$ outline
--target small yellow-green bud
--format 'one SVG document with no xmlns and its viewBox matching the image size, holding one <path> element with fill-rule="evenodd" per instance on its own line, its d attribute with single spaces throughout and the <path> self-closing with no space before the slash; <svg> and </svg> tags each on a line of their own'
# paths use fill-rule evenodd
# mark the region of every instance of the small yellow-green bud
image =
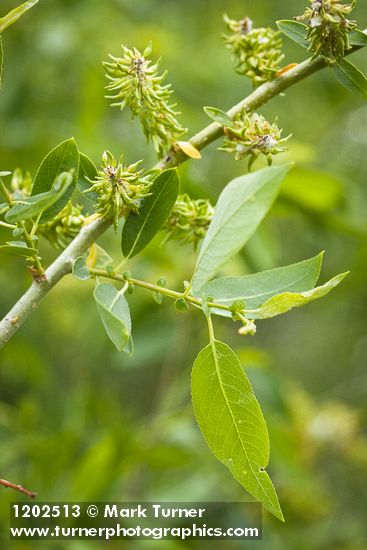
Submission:
<svg viewBox="0 0 367 550">
<path fill-rule="evenodd" d="M 253 336 L 256 334 L 256 326 L 254 322 L 250 320 L 246 319 L 243 325 L 238 331 L 239 334 L 241 335 L 248 336 L 246 335 Z"/>
<path fill-rule="evenodd" d="M 189 308 L 189 307 L 185 299 L 181 298 L 180 298 L 175 301 L 175 306 L 178 311 L 183 312 L 187 311 Z"/>
<path fill-rule="evenodd" d="M 232 313 L 235 313 L 243 311 L 245 309 L 245 305 L 246 305 L 244 300 L 237 300 L 232 303 L 231 308 Z"/>
</svg>

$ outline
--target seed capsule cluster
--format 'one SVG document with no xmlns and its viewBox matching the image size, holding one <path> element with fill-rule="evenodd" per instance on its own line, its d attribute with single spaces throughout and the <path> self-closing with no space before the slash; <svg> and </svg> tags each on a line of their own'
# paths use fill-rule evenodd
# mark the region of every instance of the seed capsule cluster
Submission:
<svg viewBox="0 0 367 550">
<path fill-rule="evenodd" d="M 102 166 L 97 175 L 96 180 L 90 180 L 92 186 L 83 192 L 88 193 L 95 192 L 98 196 L 94 206 L 95 210 L 103 219 L 112 220 L 116 230 L 120 215 L 125 215 L 130 211 L 137 213 L 142 201 L 149 193 L 151 182 L 147 176 L 143 176 L 143 170 L 138 168 L 142 161 L 129 165 L 122 165 L 122 157 L 117 161 L 109 151 L 105 151 L 102 158 Z"/>
<path fill-rule="evenodd" d="M 284 145 L 291 136 L 282 139 L 282 134 L 283 130 L 279 128 L 276 121 L 272 124 L 266 120 L 263 116 L 256 113 L 248 114 L 242 113 L 233 119 L 233 126 L 224 128 L 225 136 L 221 150 L 235 154 L 235 159 L 240 160 L 245 158 L 249 158 L 249 169 L 251 169 L 252 165 L 260 155 L 266 156 L 269 165 L 271 165 L 273 156 L 286 151 L 288 149 Z"/>
<path fill-rule="evenodd" d="M 343 3 L 344 0 L 310 0 L 311 6 L 307 7 L 303 15 L 294 18 L 299 21 L 305 21 L 309 27 L 308 38 L 310 42 L 309 51 L 313 52 L 315 56 L 321 56 L 330 64 L 338 63 L 345 55 L 347 51 L 351 48 L 349 40 L 349 33 L 357 26 L 355 21 L 348 20 L 347 16 L 351 13 L 355 6 L 355 0 L 348 4 Z"/>
<path fill-rule="evenodd" d="M 284 57 L 282 50 L 282 41 L 280 37 L 280 32 L 269 28 L 253 28 L 253 22 L 247 17 L 239 21 L 233 20 L 224 14 L 224 19 L 228 33 L 223 35 L 226 46 L 232 53 L 235 69 L 237 73 L 249 77 L 256 86 L 273 79 L 280 68 L 280 64 Z"/>
<path fill-rule="evenodd" d="M 74 205 L 70 200 L 62 211 L 53 219 L 45 224 L 39 225 L 39 234 L 46 238 L 54 248 L 61 250 L 67 247 L 70 243 L 79 233 L 84 223 L 85 219 L 82 213 L 83 206 L 78 205 Z"/>
<path fill-rule="evenodd" d="M 208 228 L 214 213 L 214 209 L 209 200 L 203 199 L 194 200 L 187 194 L 181 194 L 178 198 L 168 220 L 167 221 L 164 228 L 167 233 L 166 241 L 170 239 L 179 240 L 183 241 L 183 244 L 192 243 L 196 247 L 200 240 L 205 237 Z"/>
<path fill-rule="evenodd" d="M 109 82 L 106 88 L 111 94 L 106 97 L 113 100 L 112 106 L 118 106 L 123 110 L 127 105 L 131 110 L 134 116 L 139 116 L 144 133 L 147 139 L 153 142 L 157 154 L 161 158 L 168 152 L 170 148 L 186 131 L 177 120 L 176 116 L 181 113 L 175 111 L 176 104 L 169 104 L 173 91 L 170 84 L 161 85 L 167 73 L 159 74 L 158 62 L 153 64 L 148 57 L 151 52 L 151 45 L 141 54 L 136 48 L 132 49 L 122 46 L 123 54 L 121 58 L 110 55 L 110 60 L 104 63 L 107 78 Z"/>
</svg>

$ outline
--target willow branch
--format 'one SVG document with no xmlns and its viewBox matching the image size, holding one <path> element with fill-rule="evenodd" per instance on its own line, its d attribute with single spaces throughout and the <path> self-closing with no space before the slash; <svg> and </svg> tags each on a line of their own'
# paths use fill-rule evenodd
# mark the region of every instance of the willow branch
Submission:
<svg viewBox="0 0 367 550">
<path fill-rule="evenodd" d="M 232 118 L 239 114 L 244 110 L 248 112 L 254 111 L 265 104 L 270 100 L 283 92 L 292 86 L 322 69 L 328 66 L 322 58 L 312 59 L 310 58 L 292 68 L 279 77 L 269 82 L 265 83 L 256 89 L 248 96 L 230 109 L 227 114 Z M 218 139 L 223 135 L 223 126 L 216 123 L 212 123 L 192 137 L 190 141 L 195 148 L 199 150 L 203 149 Z M 156 168 L 163 169 L 176 166 L 189 159 L 183 152 L 180 151 L 168 157 L 156 165 Z"/>
<path fill-rule="evenodd" d="M 64 251 L 50 266 L 46 271 L 44 281 L 35 281 L 4 318 L 0 322 L 0 349 L 10 340 L 27 318 L 37 307 L 40 302 L 48 293 L 63 277 L 71 272 L 73 263 L 77 257 L 84 254 L 97 238 L 101 236 L 109 227 L 111 223 L 98 219 L 83 229 L 68 247 Z M 260 86 L 247 97 L 229 110 L 228 115 L 233 117 L 244 109 L 248 111 L 252 111 L 260 107 L 287 89 L 318 71 L 326 67 L 326 63 L 320 58 L 315 59 L 308 59 L 286 72 L 277 78 Z M 216 123 L 212 123 L 191 138 L 190 142 L 200 151 L 223 135 L 223 127 Z M 190 159 L 181 151 L 171 152 L 168 156 L 157 164 L 154 168 L 160 170 L 177 166 Z"/>
<path fill-rule="evenodd" d="M 94 241 L 108 229 L 110 223 L 98 219 L 83 228 L 79 234 L 73 241 L 49 267 L 45 272 L 43 280 L 35 281 L 20 299 L 3 319 L 0 323 L 0 348 L 4 346 L 17 331 L 30 314 L 37 308 L 40 302 L 48 293 L 63 277 L 71 272 L 74 261 L 88 249 Z"/>
<path fill-rule="evenodd" d="M 30 491 L 22 486 L 23 485 L 18 485 L 3 479 L 0 479 L 0 486 L 4 486 L 3 487 L 12 489 L 21 493 L 31 498 L 35 498 L 37 495 L 37 493 Z"/>
</svg>

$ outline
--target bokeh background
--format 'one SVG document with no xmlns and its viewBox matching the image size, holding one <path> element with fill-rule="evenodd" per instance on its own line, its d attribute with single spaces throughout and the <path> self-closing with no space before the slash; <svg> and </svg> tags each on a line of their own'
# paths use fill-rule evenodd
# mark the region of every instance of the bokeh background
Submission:
<svg viewBox="0 0 367 550">
<path fill-rule="evenodd" d="M 218 337 L 232 345 L 242 359 L 268 421 L 271 443 L 271 471 L 287 521 L 284 525 L 264 513 L 264 541 L 255 548 L 311 550 L 322 549 L 363 550 L 367 539 L 367 441 L 366 437 L 367 273 L 367 106 L 365 100 L 341 88 L 331 70 L 325 70 L 293 88 L 260 111 L 271 119 L 278 115 L 280 126 L 293 135 L 288 153 L 276 160 L 297 162 L 271 214 L 231 267 L 231 273 L 249 273 L 302 260 L 326 249 L 322 280 L 349 269 L 349 278 L 327 298 L 282 317 L 259 323 L 257 336 L 243 340 L 226 320 L 216 322 Z M 0 354 L 0 475 L 38 490 L 41 500 L 165 500 L 170 501 L 247 500 L 248 496 L 209 452 L 195 424 L 190 399 L 190 368 L 197 353 L 207 342 L 205 325 L 195 312 L 180 314 L 167 302 L 158 307 L 149 293 L 139 290 L 130 298 L 136 351 L 132 359 L 115 351 L 101 326 L 92 297 L 93 284 L 68 278 L 58 285 Z M 226 110 L 251 90 L 248 82 L 233 72 L 230 58 L 221 41 L 223 11 L 237 19 L 249 14 L 258 26 L 274 25 L 275 20 L 303 13 L 305 0 L 253 1 L 195 0 L 40 0 L 40 4 L 4 33 L 5 65 L 0 101 L 1 132 L 0 155 L 2 171 L 21 167 L 34 173 L 45 154 L 58 143 L 74 135 L 80 148 L 98 162 L 105 147 L 132 162 L 142 157 L 147 168 L 154 162 L 154 151 L 143 141 L 138 122 L 110 107 L 104 97 L 104 76 L 101 61 L 111 52 L 118 55 L 121 43 L 144 48 L 150 39 L 173 84 L 184 124 L 194 133 L 209 122 L 201 107 L 209 104 Z M 200 162 L 189 162 L 180 169 L 184 189 L 194 196 L 208 196 L 215 202 L 222 187 L 247 168 L 211 145 Z M 193 250 L 173 243 L 158 249 L 161 236 L 130 266 L 134 274 L 153 281 L 165 275 L 171 287 L 180 288 L 195 262 Z M 0 314 L 4 314 L 31 282 L 21 260 L 0 259 Z M 7 504 L 15 495 L 0 489 L 1 547 L 22 548 L 27 544 L 6 542 Z M 101 543 L 69 542 L 60 546 L 37 542 L 37 547 L 79 550 L 105 546 Z M 118 262 L 121 256 L 118 237 L 111 232 L 100 240 Z M 302 61 L 305 51 L 285 39 L 286 63 Z M 192 543 L 128 543 L 138 549 L 164 544 L 165 548 L 200 547 Z M 367 27 L 366 2 L 361 0 L 356 12 L 361 28 Z M 5 13 L 18 3 L 13 0 L 2 0 L 0 10 Z M 367 69 L 364 50 L 354 55 L 355 62 Z M 253 547 L 248 543 L 227 543 L 226 548 Z M 43 255 L 50 261 L 55 253 L 45 244 Z"/>
</svg>

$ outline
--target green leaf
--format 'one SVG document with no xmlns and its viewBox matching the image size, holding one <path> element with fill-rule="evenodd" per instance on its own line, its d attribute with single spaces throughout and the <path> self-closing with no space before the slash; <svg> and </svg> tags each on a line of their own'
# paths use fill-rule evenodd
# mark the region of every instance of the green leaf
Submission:
<svg viewBox="0 0 367 550">
<path fill-rule="evenodd" d="M 306 49 L 308 49 L 310 44 L 307 38 L 308 32 L 308 28 L 305 24 L 292 20 L 280 20 L 276 22 L 279 29 L 282 33 L 293 41 L 300 45 Z"/>
<path fill-rule="evenodd" d="M 12 241 L 7 243 L 4 245 L 0 246 L 0 254 L 20 256 L 21 257 L 33 257 L 37 255 L 37 249 L 27 247 L 27 245 L 21 241 Z"/>
<path fill-rule="evenodd" d="M 21 17 L 30 9 L 37 4 L 39 0 L 28 0 L 8 13 L 8 14 L 1 18 L 0 19 L 0 34 L 8 27 L 17 21 Z"/>
<path fill-rule="evenodd" d="M 61 173 L 56 179 L 50 191 L 29 197 L 23 199 L 10 208 L 4 218 L 10 223 L 14 223 L 32 218 L 35 218 L 47 209 L 51 207 L 61 200 L 63 200 L 63 196 L 67 194 L 69 189 L 72 185 L 73 181 L 73 176 L 68 173 Z"/>
<path fill-rule="evenodd" d="M 217 123 L 224 126 L 230 127 L 233 125 L 233 121 L 226 112 L 223 111 L 217 108 L 211 107 L 204 107 L 204 110 L 207 115 L 213 120 Z"/>
<path fill-rule="evenodd" d="M 302 292 L 287 292 L 276 295 L 266 301 L 258 308 L 247 312 L 246 317 L 253 319 L 265 319 L 286 313 L 296 307 L 300 307 L 325 296 L 333 289 L 340 284 L 343 279 L 347 276 L 349 272 L 347 272 L 336 276 L 323 285 L 308 291 Z"/>
<path fill-rule="evenodd" d="M 78 257 L 73 264 L 72 272 L 74 277 L 78 280 L 83 280 L 81 281 L 87 280 L 91 278 L 91 276 L 84 257 Z"/>
<path fill-rule="evenodd" d="M 192 281 L 194 294 L 198 292 L 232 256 L 239 251 L 253 234 L 271 207 L 279 191 L 281 182 L 288 171 L 290 166 L 276 166 L 257 171 L 235 179 L 227 185 L 220 195 L 209 229 L 201 247 Z"/>
<path fill-rule="evenodd" d="M 344 59 L 334 68 L 334 72 L 339 82 L 347 89 L 354 92 L 362 93 L 366 98 L 367 94 L 367 79 L 365 75 L 354 65 L 350 62 Z"/>
<path fill-rule="evenodd" d="M 286 266 L 253 274 L 237 277 L 226 277 L 215 279 L 206 284 L 200 291 L 200 296 L 203 298 L 210 296 L 214 297 L 215 302 L 225 305 L 230 306 L 237 301 L 244 301 L 246 309 L 255 309 L 275 295 L 286 292 L 303 292 L 313 289 L 319 277 L 323 257 L 323 253 L 320 254 L 310 259 Z M 218 309 L 212 311 L 222 316 L 230 317 L 232 313 Z"/>
<path fill-rule="evenodd" d="M 78 187 L 81 192 L 83 192 L 91 186 L 90 180 L 95 180 L 97 176 L 97 169 L 93 161 L 85 154 L 80 152 L 80 159 L 78 179 Z M 97 193 L 88 193 L 86 196 L 94 202 L 98 197 Z M 92 197 L 89 196 L 92 195 Z"/>
<path fill-rule="evenodd" d="M 283 516 L 274 487 L 265 469 L 269 461 L 269 438 L 266 424 L 258 402 L 236 354 L 225 344 L 214 340 L 200 352 L 194 363 L 192 375 L 192 396 L 196 419 L 202 433 L 208 445 L 216 457 L 227 466 L 236 480 L 253 496 L 278 518 L 284 521 Z"/>
<path fill-rule="evenodd" d="M 42 215 L 41 224 L 53 218 L 56 214 L 62 210 L 69 200 L 75 188 L 78 176 L 79 168 L 79 153 L 74 139 L 72 138 L 63 142 L 52 150 L 43 160 L 39 168 L 35 178 L 32 190 L 32 196 L 49 191 L 55 179 L 60 173 L 73 171 L 73 178 L 72 183 L 65 194 L 49 209 Z"/>
<path fill-rule="evenodd" d="M 94 292 L 94 296 L 99 314 L 107 334 L 119 352 L 126 351 L 124 352 L 132 354 L 131 327 L 131 322 L 129 306 L 122 292 L 117 290 L 111 283 L 102 283 L 97 285 Z"/>
<path fill-rule="evenodd" d="M 133 257 L 148 245 L 155 235 L 161 228 L 167 219 L 176 201 L 179 192 L 180 182 L 177 169 L 170 169 L 163 172 L 156 177 L 150 190 L 150 195 L 144 199 L 143 204 L 138 214 L 130 213 L 124 225 L 122 232 L 122 250 L 125 257 Z"/>
<path fill-rule="evenodd" d="M 161 305 L 163 301 L 163 297 L 161 293 L 157 292 L 153 292 L 153 298 L 155 302 L 159 305 Z"/>
<path fill-rule="evenodd" d="M 352 46 L 360 46 L 362 47 L 367 45 L 367 34 L 360 30 L 356 29 L 349 33 L 349 41 Z"/>
<path fill-rule="evenodd" d="M 188 311 L 189 307 L 187 302 L 185 299 L 181 298 L 180 298 L 175 301 L 175 306 L 177 310 L 181 312 L 185 312 Z"/>
</svg>

